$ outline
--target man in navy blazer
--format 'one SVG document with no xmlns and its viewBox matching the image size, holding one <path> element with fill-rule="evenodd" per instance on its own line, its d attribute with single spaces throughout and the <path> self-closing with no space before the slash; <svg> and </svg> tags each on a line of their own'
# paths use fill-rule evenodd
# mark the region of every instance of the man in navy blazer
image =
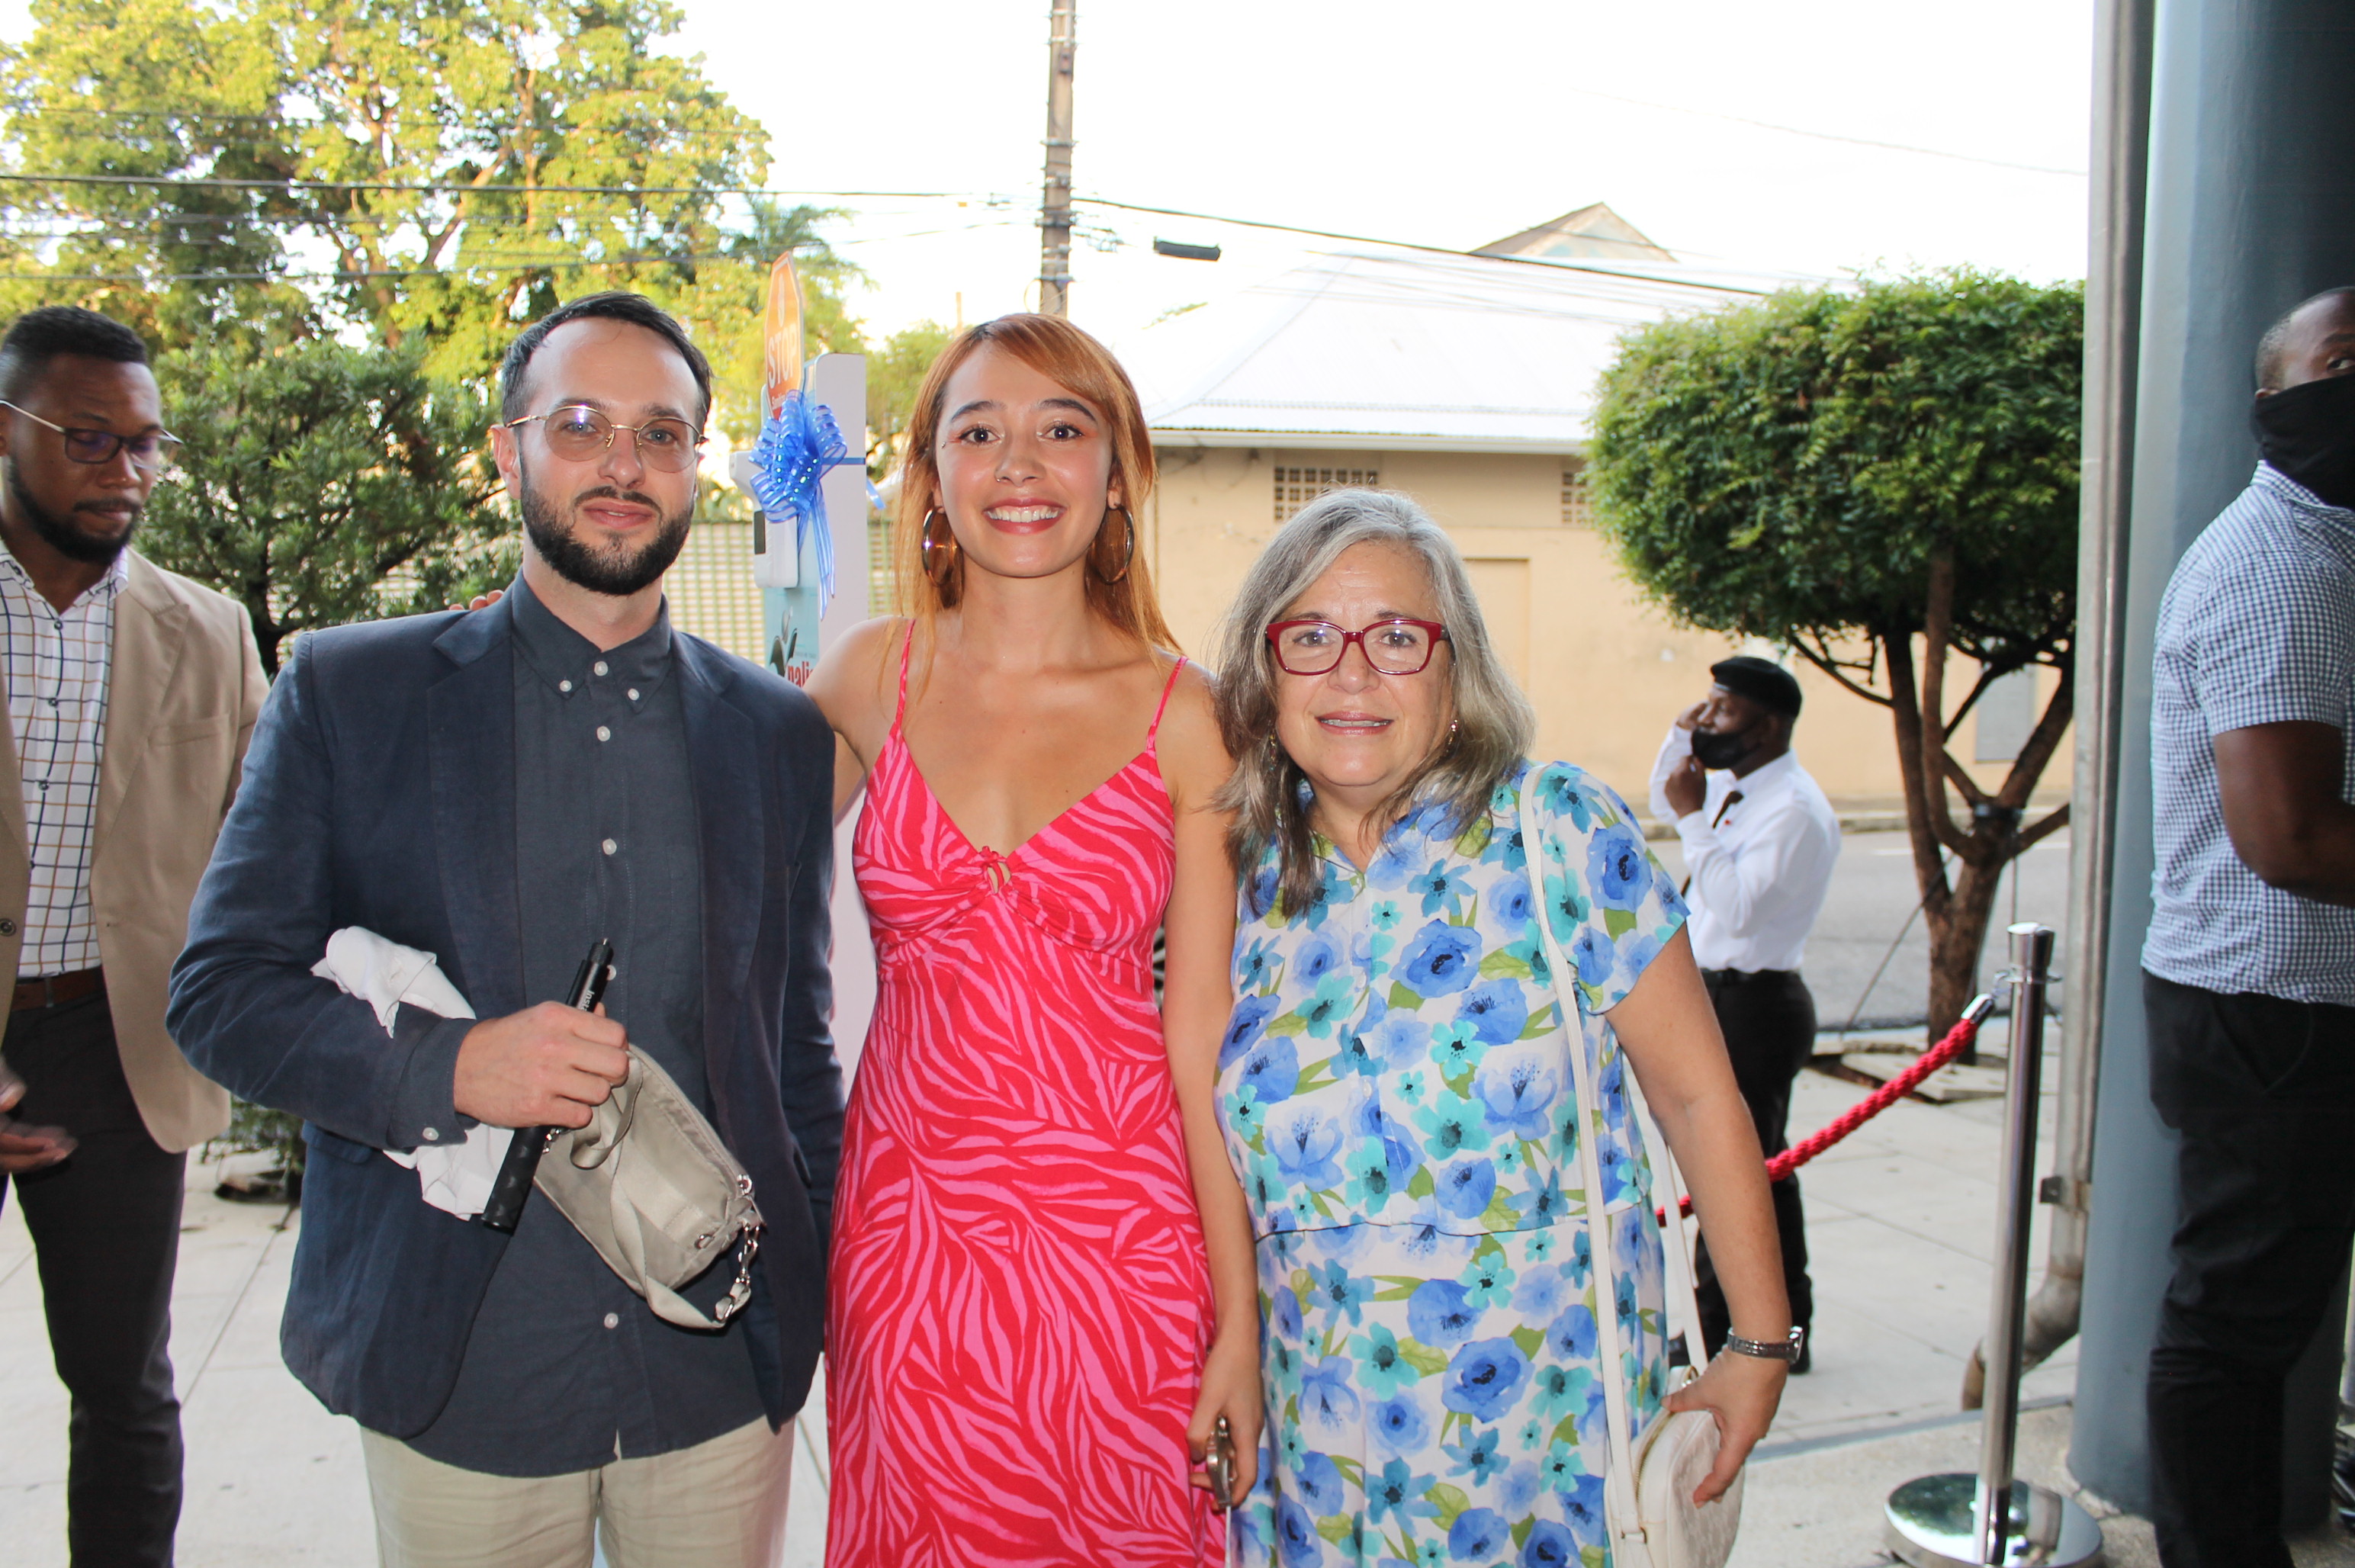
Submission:
<svg viewBox="0 0 2355 1568">
<path fill-rule="evenodd" d="M 327 1406 L 359 1422 L 385 1563 L 587 1568 L 598 1528 L 615 1568 L 778 1561 L 793 1430 L 821 1348 L 826 1247 L 842 1111 L 827 975 L 833 736 L 813 702 L 778 677 L 669 628 L 660 586 L 691 518 L 710 373 L 682 327 L 639 295 L 578 298 L 527 330 L 507 354 L 495 454 L 526 523 L 521 576 L 495 607 L 323 630 L 302 639 L 272 690 L 171 981 L 170 1029 L 196 1066 L 244 1098 L 303 1115 L 313 1156 L 282 1341 L 288 1365 Z M 426 1203 L 418 1175 L 384 1154 L 461 1142 L 473 1125 L 580 1126 L 625 1075 L 627 1045 L 652 1056 L 695 1098 L 751 1178 L 765 1222 L 750 1307 L 716 1334 L 659 1320 L 543 1197 L 530 1199 L 512 1238 Z M 313 973 L 331 933 L 350 925 L 434 955 L 480 1022 L 399 1008 L 389 1036 L 369 1006 Z M 616 967 L 600 1016 L 557 1001 L 591 942 L 612 940 Z M 685 1293 L 707 1308 L 735 1271 L 720 1267 Z"/>
</svg>

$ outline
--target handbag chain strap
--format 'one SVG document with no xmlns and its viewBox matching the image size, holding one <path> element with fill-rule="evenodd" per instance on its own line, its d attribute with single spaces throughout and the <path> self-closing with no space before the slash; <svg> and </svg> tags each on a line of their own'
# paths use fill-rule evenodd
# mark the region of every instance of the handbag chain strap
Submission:
<svg viewBox="0 0 2355 1568">
<path fill-rule="evenodd" d="M 1627 1375 L 1616 1309 L 1616 1265 L 1612 1223 L 1605 1210 L 1601 1164 L 1596 1148 L 1596 1113 L 1600 1108 L 1582 1029 L 1578 1027 L 1573 976 L 1550 925 L 1551 901 L 1545 889 L 1544 853 L 1533 805 L 1539 770 L 1533 763 L 1522 781 L 1518 812 L 1525 858 L 1536 874 L 1535 918 L 1556 993 L 1558 1025 L 1566 1034 L 1574 1087 L 1577 1148 L 1584 1193 L 1584 1218 L 1591 1240 L 1591 1265 L 1595 1272 L 1596 1322 L 1602 1356 L 1609 1450 L 1605 1515 L 1614 1541 L 1616 1568 L 1648 1568 L 1649 1552 L 1637 1499 Z M 1636 1563 L 1617 1555 L 1622 1546 L 1634 1546 L 1645 1560 Z"/>
</svg>

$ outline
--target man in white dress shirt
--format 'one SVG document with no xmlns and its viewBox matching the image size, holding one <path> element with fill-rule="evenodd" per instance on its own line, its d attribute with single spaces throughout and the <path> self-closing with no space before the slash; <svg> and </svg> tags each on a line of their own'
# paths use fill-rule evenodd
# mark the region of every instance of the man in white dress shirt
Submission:
<svg viewBox="0 0 2355 1568">
<path fill-rule="evenodd" d="M 1792 674 L 1769 661 L 1743 655 L 1714 664 L 1710 696 L 1678 716 L 1657 758 L 1650 780 L 1650 809 L 1657 819 L 1673 821 L 1685 849 L 1692 947 L 1716 1009 L 1737 1079 L 1768 1157 L 1785 1150 L 1792 1084 L 1810 1056 L 1817 1022 L 1813 999 L 1799 972 L 1807 936 L 1823 906 L 1839 848 L 1838 822 L 1822 791 L 1790 752 L 1802 694 Z M 1812 1303 L 1798 1181 L 1795 1176 L 1772 1187 L 1793 1321 L 1811 1328 Z M 1697 1257 L 1703 1338 L 1712 1356 L 1725 1339 L 1731 1323 L 1703 1244 Z M 1805 1342 L 1794 1371 L 1809 1371 L 1812 1347 Z"/>
</svg>

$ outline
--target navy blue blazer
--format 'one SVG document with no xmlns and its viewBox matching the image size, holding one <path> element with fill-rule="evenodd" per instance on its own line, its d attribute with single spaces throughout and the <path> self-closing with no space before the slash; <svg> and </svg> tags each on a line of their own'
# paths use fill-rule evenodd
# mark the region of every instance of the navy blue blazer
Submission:
<svg viewBox="0 0 2355 1568">
<path fill-rule="evenodd" d="M 328 1408 L 397 1438 L 421 1432 L 445 1405 L 480 1302 L 507 1239 L 424 1204 L 413 1173 L 378 1156 L 410 1059 L 366 1005 L 311 973 L 332 931 L 355 923 L 430 953 L 484 1019 L 551 998 L 524 995 L 516 862 L 511 610 L 505 602 L 486 611 L 414 616 L 308 634 L 275 680 L 246 758 L 244 778 L 189 914 L 189 939 L 171 975 L 169 1033 L 198 1070 L 246 1100 L 302 1115 L 312 1151 L 282 1342 L 287 1364 Z M 781 1424 L 804 1403 L 822 1342 L 826 1246 L 842 1120 L 842 1082 L 829 1036 L 833 735 L 812 700 L 781 677 L 683 635 L 675 643 L 702 854 L 704 1041 L 719 1132 L 751 1177 L 765 1221 L 753 1302 L 742 1321 L 771 1421 Z M 557 798 L 527 808 L 564 811 Z"/>
</svg>

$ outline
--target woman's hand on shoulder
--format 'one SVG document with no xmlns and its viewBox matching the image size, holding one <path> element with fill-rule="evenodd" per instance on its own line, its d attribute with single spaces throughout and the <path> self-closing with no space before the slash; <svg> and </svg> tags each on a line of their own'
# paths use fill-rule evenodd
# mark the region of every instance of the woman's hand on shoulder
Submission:
<svg viewBox="0 0 2355 1568">
<path fill-rule="evenodd" d="M 1788 1364 L 1781 1360 L 1722 1353 L 1713 1360 L 1700 1378 L 1669 1394 L 1663 1403 L 1664 1411 L 1706 1410 L 1714 1417 L 1721 1435 L 1721 1446 L 1715 1465 L 1694 1493 L 1694 1502 L 1706 1505 L 1725 1492 L 1753 1449 L 1770 1426 L 1788 1376 Z"/>
<path fill-rule="evenodd" d="M 897 699 L 898 655 L 909 622 L 903 617 L 883 615 L 855 624 L 821 656 L 805 688 L 816 702 L 837 736 L 836 812 L 839 818 L 857 795 L 890 732 Z"/>
</svg>

